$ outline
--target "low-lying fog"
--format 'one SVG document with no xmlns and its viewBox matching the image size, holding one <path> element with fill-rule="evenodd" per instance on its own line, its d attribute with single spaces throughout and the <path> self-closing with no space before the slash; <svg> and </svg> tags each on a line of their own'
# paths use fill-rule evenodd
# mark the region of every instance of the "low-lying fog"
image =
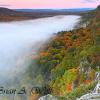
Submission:
<svg viewBox="0 0 100 100">
<path fill-rule="evenodd" d="M 22 65 L 19 69 L 18 65 L 20 65 L 23 61 L 24 58 L 23 58 L 25 54 L 27 54 L 32 46 L 39 41 L 43 41 L 47 39 L 55 33 L 64 30 L 71 30 L 79 20 L 79 18 L 81 17 L 72 15 L 70 16 L 57 16 L 48 18 L 44 18 L 32 20 L 26 21 L 12 22 L 6 23 L 8 22 L 2 23 L 0 23 L 0 76 L 4 76 L 2 75 L 8 76 L 16 71 L 17 71 L 24 67 Z M 38 44 L 34 46 L 34 49 L 36 49 L 38 45 Z"/>
</svg>

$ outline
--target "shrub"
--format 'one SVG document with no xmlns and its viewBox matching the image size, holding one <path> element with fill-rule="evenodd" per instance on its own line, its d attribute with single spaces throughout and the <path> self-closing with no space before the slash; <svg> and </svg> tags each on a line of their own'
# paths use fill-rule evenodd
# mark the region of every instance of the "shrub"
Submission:
<svg viewBox="0 0 100 100">
<path fill-rule="evenodd" d="M 79 98 L 81 96 L 93 90 L 95 87 L 96 86 L 96 82 L 91 82 L 90 84 L 87 85 L 82 85 L 71 91 L 71 92 L 66 94 L 66 96 L 65 97 L 67 98 L 67 100 L 76 100 L 76 98 Z M 66 99 L 65 100 L 66 100 Z"/>
</svg>

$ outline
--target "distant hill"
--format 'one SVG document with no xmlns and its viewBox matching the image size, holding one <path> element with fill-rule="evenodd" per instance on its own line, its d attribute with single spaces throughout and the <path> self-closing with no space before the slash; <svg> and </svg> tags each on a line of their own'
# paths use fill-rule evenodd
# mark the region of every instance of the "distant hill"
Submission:
<svg viewBox="0 0 100 100">
<path fill-rule="evenodd" d="M 94 18 L 100 20 L 100 4 L 97 8 L 91 11 L 85 12 L 83 15 L 83 19 L 88 20 L 90 20 Z"/>
<path fill-rule="evenodd" d="M 0 13 L 11 13 L 12 11 L 12 13 L 16 12 L 16 11 L 6 8 L 0 7 Z"/>
<path fill-rule="evenodd" d="M 90 8 L 86 8 L 74 9 L 11 9 L 0 7 L 0 21 L 13 21 L 18 20 L 16 21 L 20 20 L 35 19 L 37 18 L 50 17 L 58 15 L 80 15 L 85 12 L 92 10 L 94 9 Z"/>
<path fill-rule="evenodd" d="M 8 21 L 17 20 L 26 19 L 28 17 L 24 15 L 26 14 L 25 13 L 19 12 L 11 9 L 0 7 L 0 21 Z"/>
<path fill-rule="evenodd" d="M 16 10 L 6 8 L 0 7 L 0 15 L 19 15 L 17 14 L 21 15 L 19 14 L 23 15 L 23 13 L 22 12 L 14 11 Z"/>
<path fill-rule="evenodd" d="M 100 10 L 100 4 L 97 8 L 97 10 Z"/>
<path fill-rule="evenodd" d="M 81 11 L 82 12 L 92 10 L 95 8 L 78 8 L 76 9 L 14 9 L 15 11 L 26 12 L 53 12 L 57 11 L 58 12 L 63 12 L 61 11 L 66 12 L 80 12 Z"/>
</svg>

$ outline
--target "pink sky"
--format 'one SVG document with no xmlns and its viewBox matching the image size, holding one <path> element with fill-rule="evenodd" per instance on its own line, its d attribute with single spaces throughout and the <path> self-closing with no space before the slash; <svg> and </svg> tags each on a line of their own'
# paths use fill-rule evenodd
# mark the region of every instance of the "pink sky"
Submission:
<svg viewBox="0 0 100 100">
<path fill-rule="evenodd" d="M 90 7 L 94 8 L 98 5 L 100 4 L 100 0 L 0 0 L 0 6 L 2 6 L 10 8 L 55 8 L 53 9 L 60 8 L 92 8 Z"/>
</svg>

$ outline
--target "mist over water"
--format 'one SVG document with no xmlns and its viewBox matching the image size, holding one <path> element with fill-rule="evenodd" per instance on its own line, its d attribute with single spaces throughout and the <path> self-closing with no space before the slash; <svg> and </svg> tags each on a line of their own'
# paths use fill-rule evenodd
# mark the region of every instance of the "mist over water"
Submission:
<svg viewBox="0 0 100 100">
<path fill-rule="evenodd" d="M 24 63 L 26 66 L 24 58 L 27 58 L 27 54 L 29 53 L 31 48 L 33 47 L 35 49 L 37 48 L 39 44 L 36 44 L 37 42 L 46 40 L 50 37 L 55 33 L 65 30 L 69 30 L 73 29 L 75 25 L 76 25 L 79 20 L 80 16 L 76 16 L 72 15 L 74 16 L 58 16 L 46 18 L 37 19 L 33 20 L 23 21 L 16 22 L 12 22 L 6 23 L 8 22 L 2 23 L 0 23 L 0 75 L 1 77 L 5 76 L 8 77 L 14 73 L 14 74 L 24 68 Z M 23 66 L 20 66 L 21 65 Z M 21 67 L 18 67 L 19 66 Z"/>
</svg>

